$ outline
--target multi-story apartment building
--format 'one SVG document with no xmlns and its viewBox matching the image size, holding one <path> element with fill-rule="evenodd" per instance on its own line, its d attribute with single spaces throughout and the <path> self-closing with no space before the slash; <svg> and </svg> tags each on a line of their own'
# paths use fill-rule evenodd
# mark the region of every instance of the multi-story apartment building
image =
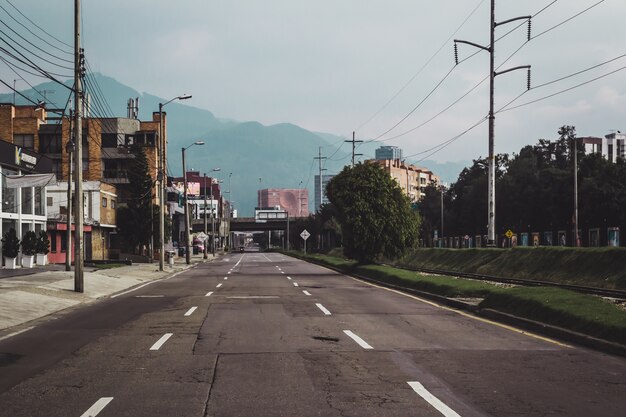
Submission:
<svg viewBox="0 0 626 417">
<path fill-rule="evenodd" d="M 626 135 L 617 130 L 617 132 L 611 133 L 602 138 L 598 137 L 585 137 L 581 138 L 584 148 L 587 153 L 599 153 L 605 158 L 614 163 L 616 162 L 617 158 L 626 159 Z"/>
<path fill-rule="evenodd" d="M 83 180 L 89 183 L 98 183 L 98 193 L 110 193 L 108 199 L 114 204 L 122 204 L 130 198 L 135 198 L 128 190 L 128 171 L 134 155 L 131 151 L 132 146 L 140 146 L 145 152 L 151 177 L 156 180 L 159 156 L 160 130 L 160 114 L 156 111 L 150 121 L 141 121 L 133 117 L 123 118 L 97 118 L 87 117 L 83 119 L 82 144 Z M 45 109 L 31 106 L 17 106 L 10 104 L 0 104 L 0 139 L 14 144 L 28 153 L 33 154 L 37 152 L 45 156 L 50 166 L 48 170 L 55 173 L 58 181 L 65 181 L 66 186 L 70 167 L 70 155 L 68 151 L 72 142 L 71 121 L 67 117 L 49 123 Z M 104 232 L 96 234 L 91 227 L 101 227 L 101 219 L 89 217 L 89 212 L 85 209 L 85 228 L 86 238 L 92 237 L 92 249 L 102 244 Z M 67 212 L 67 204 L 62 205 L 59 199 L 59 207 L 46 205 L 52 216 L 47 227 L 53 234 L 60 230 L 63 220 L 61 214 Z M 163 141 L 167 144 L 165 112 L 163 113 Z M 152 197 L 155 204 L 159 204 L 155 185 Z M 103 252 L 99 249 L 93 251 L 93 257 Z"/>
<path fill-rule="evenodd" d="M 272 208 L 279 207 L 289 213 L 289 217 L 306 217 L 309 215 L 308 204 L 308 189 L 295 189 L 273 188 L 271 189 L 264 189 L 258 190 L 258 207 L 263 208 Z"/>
<path fill-rule="evenodd" d="M 380 165 L 393 179 L 395 179 L 402 189 L 405 192 L 412 202 L 417 202 L 423 197 L 426 187 L 431 184 L 439 184 L 441 180 L 428 169 L 409 164 L 397 159 L 395 160 L 369 160 L 365 163 L 372 163 Z"/>
</svg>

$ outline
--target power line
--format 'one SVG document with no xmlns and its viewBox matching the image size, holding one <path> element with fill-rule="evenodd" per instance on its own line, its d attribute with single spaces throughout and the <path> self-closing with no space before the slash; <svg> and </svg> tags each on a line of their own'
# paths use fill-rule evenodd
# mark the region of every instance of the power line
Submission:
<svg viewBox="0 0 626 417">
<path fill-rule="evenodd" d="M 589 80 L 568 88 L 551 94 L 528 102 L 513 107 L 507 108 L 503 108 L 498 112 L 504 112 L 509 111 L 545 100 L 570 91 L 586 85 L 601 79 L 609 76 L 626 69 L 626 65 L 619 68 L 610 72 Z"/>
<path fill-rule="evenodd" d="M 66 46 L 73 49 L 73 46 L 67 43 L 62 41 L 48 32 L 36 23 L 29 18 L 23 13 L 12 3 L 8 0 L 4 0 L 23 17 L 29 22 L 40 30 L 47 35 L 61 44 Z M 73 52 L 69 52 L 59 48 L 49 43 L 42 38 L 35 34 L 31 31 L 24 25 L 12 16 L 4 7 L 0 6 L 1 9 L 5 11 L 9 16 L 26 29 L 32 34 L 50 46 L 55 48 L 69 55 L 73 55 Z"/>
<path fill-rule="evenodd" d="M 484 2 L 486 0 L 481 0 L 464 20 L 457 28 L 442 44 L 435 52 L 413 76 L 390 98 L 383 106 L 365 121 L 358 126 L 354 131 L 358 131 L 379 115 L 383 111 L 414 81 L 441 51 L 475 13 Z"/>
</svg>

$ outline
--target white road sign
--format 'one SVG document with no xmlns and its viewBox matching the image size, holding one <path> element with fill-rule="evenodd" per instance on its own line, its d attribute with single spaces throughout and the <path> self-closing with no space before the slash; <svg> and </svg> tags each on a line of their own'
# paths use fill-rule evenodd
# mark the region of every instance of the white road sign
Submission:
<svg viewBox="0 0 626 417">
<path fill-rule="evenodd" d="M 310 233 L 305 229 L 300 235 L 302 239 L 306 241 L 310 236 Z"/>
</svg>

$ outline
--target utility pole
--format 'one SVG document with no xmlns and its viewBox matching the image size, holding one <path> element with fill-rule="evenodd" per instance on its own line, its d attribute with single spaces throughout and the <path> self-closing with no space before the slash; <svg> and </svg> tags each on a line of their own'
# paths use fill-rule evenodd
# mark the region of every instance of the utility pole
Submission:
<svg viewBox="0 0 626 417">
<path fill-rule="evenodd" d="M 443 249 L 444 235 L 444 187 L 442 183 L 441 188 L 441 243 L 442 241 L 441 246 Z"/>
<path fill-rule="evenodd" d="M 327 170 L 323 168 L 322 167 L 322 161 L 328 158 L 326 157 L 322 157 L 321 151 L 322 147 L 319 147 L 318 157 L 314 157 L 314 159 L 318 160 L 319 164 L 319 189 L 320 207 L 319 205 L 320 209 L 322 204 L 323 198 L 323 178 L 322 173 Z"/>
<path fill-rule="evenodd" d="M 69 133 L 70 139 L 65 147 L 68 154 L 68 171 L 67 180 L 68 184 L 67 189 L 67 203 L 66 240 L 67 244 L 66 249 L 66 254 L 65 271 L 71 271 L 72 255 L 72 232 L 71 228 L 72 220 L 72 170 L 73 162 L 74 144 L 72 128 L 73 112 L 70 108 L 69 127 Z"/>
<path fill-rule="evenodd" d="M 355 156 L 361 156 L 364 154 L 355 154 L 356 147 L 356 143 L 361 143 L 364 141 L 362 140 L 355 140 L 355 131 L 353 131 L 352 140 L 347 140 L 343 142 L 348 143 L 352 143 L 352 167 L 356 166 L 355 165 Z"/>
<path fill-rule="evenodd" d="M 75 209 L 75 266 L 74 271 L 75 291 L 80 293 L 84 292 L 84 281 L 83 268 L 84 264 L 83 231 L 83 224 L 84 220 L 83 213 L 83 191 L 82 180 L 83 174 L 82 170 L 83 166 L 82 161 L 82 121 L 81 117 L 82 107 L 82 89 L 81 82 L 83 74 L 83 67 L 84 57 L 83 50 L 80 46 L 80 24 L 81 20 L 80 9 L 80 0 L 75 0 L 75 28 L 74 51 L 75 55 L 74 63 L 75 89 L 74 94 L 75 116 L 76 118 L 74 126 L 75 150 L 75 194 L 76 198 Z"/>
<path fill-rule="evenodd" d="M 573 138 L 574 152 L 574 212 L 574 246 L 577 247 L 579 246 L 578 209 L 578 174 L 577 176 L 578 169 L 577 164 L 577 138 L 575 137 Z"/>
<path fill-rule="evenodd" d="M 321 212 L 321 207 L 323 203 L 323 177 L 322 173 L 327 169 L 322 169 L 322 161 L 328 158 L 322 157 L 321 152 L 322 147 L 319 147 L 318 157 L 314 157 L 319 161 L 319 192 L 320 204 L 319 209 Z M 323 246 L 322 241 L 322 234 L 320 230 L 320 238 L 318 241 L 319 249 L 322 249 Z"/>
<path fill-rule="evenodd" d="M 204 227 L 204 232 L 206 236 L 208 232 L 207 221 L 207 197 L 206 182 L 207 176 L 205 172 L 204 175 Z M 208 239 L 205 239 L 203 255 L 203 258 L 206 259 L 208 258 L 208 251 L 207 247 Z"/>
<path fill-rule="evenodd" d="M 494 150 L 495 136 L 495 122 L 494 103 L 495 77 L 519 69 L 528 69 L 528 77 L 527 88 L 530 89 L 530 65 L 519 66 L 498 72 L 495 69 L 495 30 L 498 26 L 520 20 L 528 20 L 528 40 L 530 40 L 530 22 L 531 16 L 523 16 L 510 19 L 500 22 L 496 22 L 495 5 L 495 0 L 491 0 L 490 37 L 490 45 L 486 47 L 472 42 L 454 39 L 455 53 L 455 61 L 458 66 L 458 52 L 457 43 L 467 44 L 489 52 L 490 56 L 490 84 L 489 113 L 488 117 L 489 123 L 489 152 L 488 161 L 489 165 L 488 172 L 488 227 L 487 246 L 495 246 L 495 218 L 496 214 L 495 199 L 495 154 Z"/>
</svg>

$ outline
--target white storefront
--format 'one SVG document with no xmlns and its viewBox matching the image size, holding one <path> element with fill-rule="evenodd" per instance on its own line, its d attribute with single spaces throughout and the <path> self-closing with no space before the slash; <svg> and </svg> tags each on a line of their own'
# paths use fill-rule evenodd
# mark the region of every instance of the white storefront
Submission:
<svg viewBox="0 0 626 417">
<path fill-rule="evenodd" d="M 30 174 L 47 173 L 51 172 L 51 160 L 30 150 L 21 148 L 4 141 L 0 141 L 0 168 L 2 185 L 0 189 L 0 200 L 2 204 L 0 214 L 2 221 L 0 227 L 0 235 L 3 236 L 12 228 L 16 230 L 18 238 L 22 239 L 26 232 L 31 231 L 38 233 L 46 230 L 46 184 L 53 179 L 49 176 L 43 180 L 39 179 L 34 181 L 30 178 L 22 176 Z"/>
</svg>

